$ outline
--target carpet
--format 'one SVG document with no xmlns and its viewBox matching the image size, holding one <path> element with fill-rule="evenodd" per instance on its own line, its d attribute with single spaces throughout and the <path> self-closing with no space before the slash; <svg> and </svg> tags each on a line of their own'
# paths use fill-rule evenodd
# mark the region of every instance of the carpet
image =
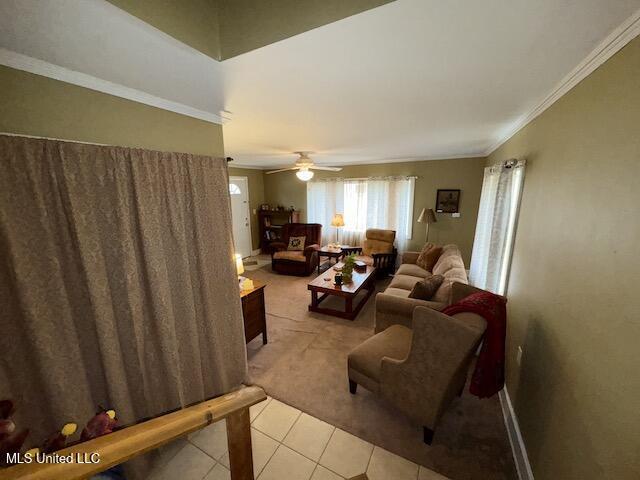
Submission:
<svg viewBox="0 0 640 480">
<path fill-rule="evenodd" d="M 462 397 L 456 399 L 443 417 L 436 430 L 432 446 L 423 443 L 421 426 L 417 425 L 375 395 L 360 386 L 356 395 L 349 394 L 346 366 L 348 352 L 373 334 L 374 312 L 375 303 L 373 295 L 354 321 L 309 312 L 307 308 L 310 300 L 307 284 L 316 274 L 304 278 L 274 274 L 269 265 L 256 270 L 244 273 L 247 277 L 265 282 L 267 286 L 265 290 L 269 343 L 263 347 L 260 337 L 247 344 L 250 381 L 264 388 L 269 395 L 385 449 L 455 480 L 511 480 L 517 477 L 498 397 L 479 400 L 468 393 L 468 383 Z M 324 301 L 323 305 L 343 301 L 332 296 Z M 384 290 L 389 281 L 377 282 L 377 290 Z"/>
</svg>

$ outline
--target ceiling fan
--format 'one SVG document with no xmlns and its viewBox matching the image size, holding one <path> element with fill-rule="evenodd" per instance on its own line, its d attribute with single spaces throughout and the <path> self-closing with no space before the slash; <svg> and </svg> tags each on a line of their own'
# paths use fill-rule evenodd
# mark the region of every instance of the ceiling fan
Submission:
<svg viewBox="0 0 640 480">
<path fill-rule="evenodd" d="M 294 166 L 290 167 L 266 172 L 266 174 L 270 174 L 293 170 L 297 170 L 296 175 L 301 181 L 309 181 L 315 173 L 311 170 L 340 171 L 342 171 L 342 167 L 334 167 L 316 166 L 313 161 L 308 155 L 313 152 L 298 151 L 300 152 L 293 152 L 299 155 L 299 157 Z"/>
</svg>

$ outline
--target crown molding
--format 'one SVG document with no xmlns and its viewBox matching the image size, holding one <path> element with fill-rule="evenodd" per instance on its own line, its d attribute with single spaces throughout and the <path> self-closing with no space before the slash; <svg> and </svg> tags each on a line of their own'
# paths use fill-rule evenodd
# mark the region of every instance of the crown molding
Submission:
<svg viewBox="0 0 640 480">
<path fill-rule="evenodd" d="M 259 170 L 264 170 L 269 169 L 269 168 L 261 166 L 252 165 L 248 165 L 236 164 L 235 161 L 228 164 L 228 168 L 240 169 Z"/>
<path fill-rule="evenodd" d="M 427 161 L 453 160 L 458 159 L 484 159 L 484 152 L 470 152 L 472 153 L 455 154 L 427 155 L 386 159 L 364 160 L 360 160 L 352 162 L 340 163 L 333 162 L 331 165 L 319 164 L 319 166 L 336 166 L 345 167 L 353 165 L 387 164 L 400 163 L 420 162 Z"/>
<path fill-rule="evenodd" d="M 640 34 L 640 9 L 638 9 L 620 25 L 607 36 L 594 50 L 554 87 L 550 93 L 535 107 L 504 130 L 499 136 L 499 140 L 491 145 L 482 155 L 487 157 L 518 132 L 547 109 L 579 83 Z"/>
<path fill-rule="evenodd" d="M 485 156 L 483 152 L 464 154 L 457 155 L 423 156 L 389 159 L 363 160 L 351 162 L 344 162 L 316 163 L 317 166 L 321 166 L 344 167 L 360 165 L 387 164 L 417 162 L 464 159 L 470 159 L 485 160 Z M 253 164 L 246 165 L 242 164 L 230 165 L 230 167 L 250 169 L 269 170 L 291 167 L 293 162 L 286 164 L 269 165 L 264 166 Z"/>
<path fill-rule="evenodd" d="M 2 48 L 0 48 L 0 65 L 43 76 L 64 82 L 158 108 L 217 124 L 225 124 L 230 118 L 230 112 L 225 112 L 221 115 L 215 114 L 146 93 L 142 91 L 127 87 L 44 61 Z"/>
</svg>

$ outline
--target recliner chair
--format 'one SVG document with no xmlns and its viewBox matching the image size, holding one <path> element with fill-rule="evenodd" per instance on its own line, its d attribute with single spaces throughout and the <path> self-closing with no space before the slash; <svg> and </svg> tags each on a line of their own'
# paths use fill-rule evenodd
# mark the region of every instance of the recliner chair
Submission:
<svg viewBox="0 0 640 480">
<path fill-rule="evenodd" d="M 395 230 L 376 229 L 372 228 L 365 231 L 365 240 L 362 247 L 343 247 L 343 251 L 345 255 L 356 254 L 356 259 L 375 267 L 378 276 L 385 277 L 394 272 L 397 255 L 397 250 L 394 245 L 396 234 Z"/>
<path fill-rule="evenodd" d="M 272 269 L 280 274 L 307 276 L 315 270 L 318 262 L 318 255 L 317 251 L 320 247 L 322 226 L 321 224 L 290 223 L 283 225 L 282 231 L 282 242 L 272 242 L 270 246 L 272 250 Z M 303 250 L 287 250 L 290 237 L 297 237 L 300 236 L 305 236 L 305 244 Z"/>
</svg>

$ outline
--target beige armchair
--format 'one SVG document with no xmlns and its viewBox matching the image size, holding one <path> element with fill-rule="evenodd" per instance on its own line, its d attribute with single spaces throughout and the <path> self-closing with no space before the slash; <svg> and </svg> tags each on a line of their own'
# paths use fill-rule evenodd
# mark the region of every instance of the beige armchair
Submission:
<svg viewBox="0 0 640 480">
<path fill-rule="evenodd" d="M 348 372 L 350 393 L 355 394 L 358 385 L 378 394 L 424 427 L 424 443 L 431 444 L 437 423 L 456 394 L 462 395 L 470 362 L 486 328 L 486 321 L 478 315 L 464 312 L 450 317 L 428 307 L 416 307 L 413 312 L 412 329 L 402 325 L 393 325 L 378 333 L 354 349 L 348 356 Z"/>
</svg>

